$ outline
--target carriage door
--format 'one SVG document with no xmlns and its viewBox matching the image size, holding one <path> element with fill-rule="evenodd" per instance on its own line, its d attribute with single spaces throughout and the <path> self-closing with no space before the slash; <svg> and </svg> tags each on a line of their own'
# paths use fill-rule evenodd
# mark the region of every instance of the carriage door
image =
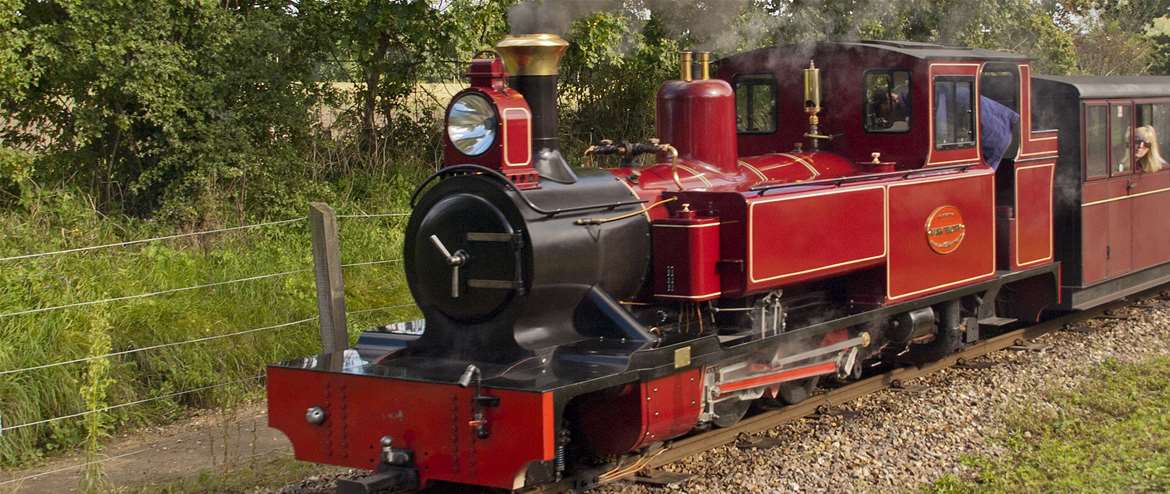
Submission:
<svg viewBox="0 0 1170 494">
<path fill-rule="evenodd" d="M 1170 166 L 1155 172 L 1141 168 L 1141 162 L 1135 162 L 1133 179 L 1135 184 L 1130 193 L 1133 218 L 1133 269 L 1138 270 L 1170 261 L 1170 218 L 1166 215 L 1170 210 Z M 1136 128 L 1146 126 L 1154 129 L 1155 145 L 1159 146 L 1158 154 L 1164 161 L 1168 155 L 1166 145 L 1170 136 L 1170 100 L 1135 103 Z"/>
<path fill-rule="evenodd" d="M 1125 274 L 1132 270 L 1132 204 L 1128 197 L 1135 184 L 1133 180 L 1132 133 L 1133 115 L 1132 105 L 1128 102 L 1116 102 L 1112 101 L 1108 103 L 1109 123 L 1109 178 L 1106 182 L 1106 199 L 1113 199 L 1106 203 L 1108 210 L 1108 244 L 1106 252 L 1106 277 L 1111 278 Z"/>
</svg>

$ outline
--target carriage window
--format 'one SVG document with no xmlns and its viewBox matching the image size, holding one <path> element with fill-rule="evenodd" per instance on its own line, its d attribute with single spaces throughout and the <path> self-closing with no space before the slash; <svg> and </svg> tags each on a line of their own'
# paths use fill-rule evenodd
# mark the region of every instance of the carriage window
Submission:
<svg viewBox="0 0 1170 494">
<path fill-rule="evenodd" d="M 1110 118 L 1110 136 L 1111 164 L 1110 175 L 1125 174 L 1131 172 L 1130 156 L 1131 117 L 1129 104 L 1114 104 L 1109 106 Z"/>
<path fill-rule="evenodd" d="M 870 132 L 909 132 L 911 112 L 909 86 L 910 72 L 901 70 L 872 70 L 865 73 L 865 131 Z"/>
<path fill-rule="evenodd" d="M 1137 126 L 1150 126 L 1154 128 L 1156 141 L 1160 143 L 1159 155 L 1166 156 L 1165 149 L 1166 136 L 1170 136 L 1170 104 L 1160 103 L 1155 104 L 1142 104 L 1136 106 Z"/>
<path fill-rule="evenodd" d="M 1085 156 L 1086 178 L 1102 177 L 1108 174 L 1108 164 L 1107 149 L 1108 143 L 1107 134 L 1107 108 L 1103 105 L 1085 106 Z"/>
<path fill-rule="evenodd" d="M 776 81 L 771 74 L 741 75 L 734 80 L 734 89 L 736 100 L 736 112 L 737 132 L 742 133 L 773 133 L 776 129 Z"/>
<path fill-rule="evenodd" d="M 935 149 L 951 149 L 973 147 L 975 142 L 973 77 L 937 77 L 934 83 L 935 123 Z"/>
</svg>

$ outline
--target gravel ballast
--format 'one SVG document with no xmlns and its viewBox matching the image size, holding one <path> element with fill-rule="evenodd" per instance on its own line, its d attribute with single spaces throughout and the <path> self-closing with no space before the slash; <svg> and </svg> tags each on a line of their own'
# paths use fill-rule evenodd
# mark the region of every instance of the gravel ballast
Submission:
<svg viewBox="0 0 1170 494">
<path fill-rule="evenodd" d="M 1025 407 L 1036 411 L 1057 406 L 1045 400 L 1047 392 L 1073 389 L 1087 377 L 1090 369 L 1109 358 L 1132 362 L 1159 355 L 1170 355 L 1170 301 L 1152 297 L 1103 317 L 1082 322 L 1028 343 L 1036 350 L 1002 350 L 974 361 L 991 365 L 985 368 L 952 368 L 905 383 L 903 390 L 886 390 L 832 407 L 829 412 L 802 419 L 765 433 L 779 442 L 772 449 L 743 449 L 729 444 L 666 466 L 665 470 L 690 474 L 690 480 L 663 489 L 623 480 L 591 490 L 596 494 L 687 493 L 832 493 L 845 492 L 878 493 L 914 491 L 946 474 L 967 475 L 973 473 L 959 463 L 964 454 L 995 455 L 1001 453 L 992 438 L 1005 433 L 1000 423 L 1004 413 Z M 331 492 L 337 476 L 320 476 L 268 493 L 311 494 Z"/>
<path fill-rule="evenodd" d="M 1010 410 L 1053 408 L 1044 391 L 1071 390 L 1087 376 L 1089 369 L 1111 357 L 1126 362 L 1170 353 L 1170 304 L 1155 297 L 1107 316 L 1083 322 L 1035 340 L 1032 345 L 1043 351 L 1005 349 L 977 360 L 991 364 L 989 368 L 951 368 L 907 383 L 904 390 L 885 390 L 833 408 L 827 413 L 799 420 L 766 433 L 780 441 L 773 449 L 743 449 L 726 445 L 668 466 L 664 469 L 694 475 L 671 490 L 692 493 L 719 492 L 884 492 L 914 490 L 947 474 L 971 474 L 959 461 L 964 454 L 996 455 L 1000 452 L 989 439 L 1002 433 L 1001 417 Z M 660 492 L 664 490 L 624 481 L 597 489 L 596 493 L 621 494 Z"/>
</svg>

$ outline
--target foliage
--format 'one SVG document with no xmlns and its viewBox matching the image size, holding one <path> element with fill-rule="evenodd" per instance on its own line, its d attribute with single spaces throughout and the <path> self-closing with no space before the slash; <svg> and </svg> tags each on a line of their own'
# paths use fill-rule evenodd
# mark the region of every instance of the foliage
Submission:
<svg viewBox="0 0 1170 494">
<path fill-rule="evenodd" d="M 315 291 L 307 226 L 302 222 L 263 228 L 38 258 L 0 261 L 0 372 L 74 360 L 162 345 L 154 349 L 0 376 L 0 414 L 6 427 L 142 400 L 152 401 L 103 412 L 99 423 L 87 425 L 82 417 L 4 431 L 0 438 L 0 466 L 21 463 L 47 453 L 75 447 L 96 433 L 181 418 L 191 409 L 225 406 L 258 394 L 254 379 L 269 363 L 311 354 L 319 347 L 315 321 L 219 338 L 223 336 L 315 317 Z M 84 195 L 42 191 L 15 213 L 0 214 L 0 257 L 173 234 L 171 227 L 157 222 L 125 219 L 115 222 L 99 213 Z M 412 307 L 366 311 L 411 302 L 398 263 L 346 267 L 345 278 L 350 328 L 356 332 L 379 324 L 417 317 Z M 400 258 L 403 218 L 342 219 L 343 263 Z M 94 305 L 20 315 L 12 312 L 134 295 L 284 272 L 288 275 Z M 347 185 L 372 197 L 405 198 L 417 176 L 406 176 L 387 181 L 399 185 L 393 188 L 380 183 Z M 400 211 L 403 203 L 336 201 L 340 213 Z M 188 344 L 176 343 L 211 338 Z"/>
<path fill-rule="evenodd" d="M 303 215 L 309 200 L 330 202 L 348 211 L 404 209 L 413 186 L 438 160 L 446 82 L 459 86 L 467 60 L 509 32 L 508 16 L 523 0 L 38 0 L 0 0 L 0 257 Z M 567 156 L 602 138 L 641 140 L 654 135 L 654 98 L 661 81 L 675 76 L 675 54 L 681 47 L 712 51 L 716 57 L 764 46 L 813 40 L 906 39 L 1019 51 L 1033 56 L 1040 71 L 1064 73 L 1170 73 L 1167 0 L 988 0 L 731 0 L 719 2 L 656 0 L 579 0 L 576 7 L 539 4 L 550 15 L 572 11 L 563 34 L 572 42 L 561 68 L 561 128 Z M 158 397 L 145 406 L 117 409 L 89 430 L 74 420 L 6 432 L 0 438 L 0 463 L 13 464 L 68 446 L 109 428 L 164 421 L 194 408 L 229 404 L 256 390 L 245 384 L 174 396 L 168 394 L 253 377 L 266 362 L 309 353 L 316 343 L 310 324 L 113 358 L 108 368 L 87 376 L 81 364 L 0 377 L 5 425 L 83 411 L 97 402 L 118 403 Z M 312 277 L 306 272 L 285 277 L 113 304 L 99 314 L 86 307 L 28 316 L 0 317 L 0 371 L 91 355 L 95 328 L 108 328 L 109 348 L 114 352 L 283 323 L 313 314 Z M 124 250 L 5 262 L 0 273 L 0 313 L 120 296 L 308 267 L 307 232 L 299 225 L 204 239 L 135 246 Z M 346 274 L 350 303 L 356 311 L 410 300 L 394 265 L 377 265 Z M 401 224 L 346 222 L 344 248 L 353 261 L 398 257 Z M 413 314 L 399 310 L 359 316 L 353 327 Z M 105 396 L 77 392 L 98 382 Z"/>
<path fill-rule="evenodd" d="M 974 479 L 961 479 L 949 475 L 927 490 L 936 493 L 1019 492 L 1167 492 L 1170 488 L 1170 357 L 1157 357 L 1141 363 L 1123 363 L 1111 360 L 1097 367 L 1089 379 L 1072 391 L 1054 393 L 1053 400 L 1060 407 L 1050 412 L 1022 408 L 1009 415 L 1006 435 L 1001 439 L 1008 453 L 1001 457 L 976 457 L 965 460 L 978 471 Z"/>
<path fill-rule="evenodd" d="M 604 139 L 642 141 L 654 135 L 655 99 L 660 82 L 675 76 L 678 45 L 666 35 L 660 23 L 652 18 L 640 29 L 620 13 L 600 13 L 574 23 L 570 36 L 574 41 L 563 60 L 560 88 L 562 134 L 568 136 L 569 155 L 577 155 L 583 146 Z"/>
</svg>

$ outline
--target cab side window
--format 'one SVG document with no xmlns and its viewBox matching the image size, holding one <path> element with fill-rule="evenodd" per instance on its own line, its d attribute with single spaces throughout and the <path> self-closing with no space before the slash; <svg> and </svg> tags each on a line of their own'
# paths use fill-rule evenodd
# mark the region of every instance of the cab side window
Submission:
<svg viewBox="0 0 1170 494">
<path fill-rule="evenodd" d="M 911 107 L 910 102 L 910 72 L 903 70 L 871 70 L 866 72 L 864 98 L 865 115 L 864 124 L 866 132 L 908 132 L 910 128 Z"/>
<path fill-rule="evenodd" d="M 935 148 L 941 150 L 975 147 L 974 77 L 960 76 L 958 77 L 937 77 L 934 81 L 934 127 Z"/>
<path fill-rule="evenodd" d="M 735 77 L 733 86 L 736 100 L 736 121 L 738 133 L 760 134 L 773 133 L 776 129 L 776 117 L 777 85 L 773 74 L 749 74 Z"/>
</svg>

